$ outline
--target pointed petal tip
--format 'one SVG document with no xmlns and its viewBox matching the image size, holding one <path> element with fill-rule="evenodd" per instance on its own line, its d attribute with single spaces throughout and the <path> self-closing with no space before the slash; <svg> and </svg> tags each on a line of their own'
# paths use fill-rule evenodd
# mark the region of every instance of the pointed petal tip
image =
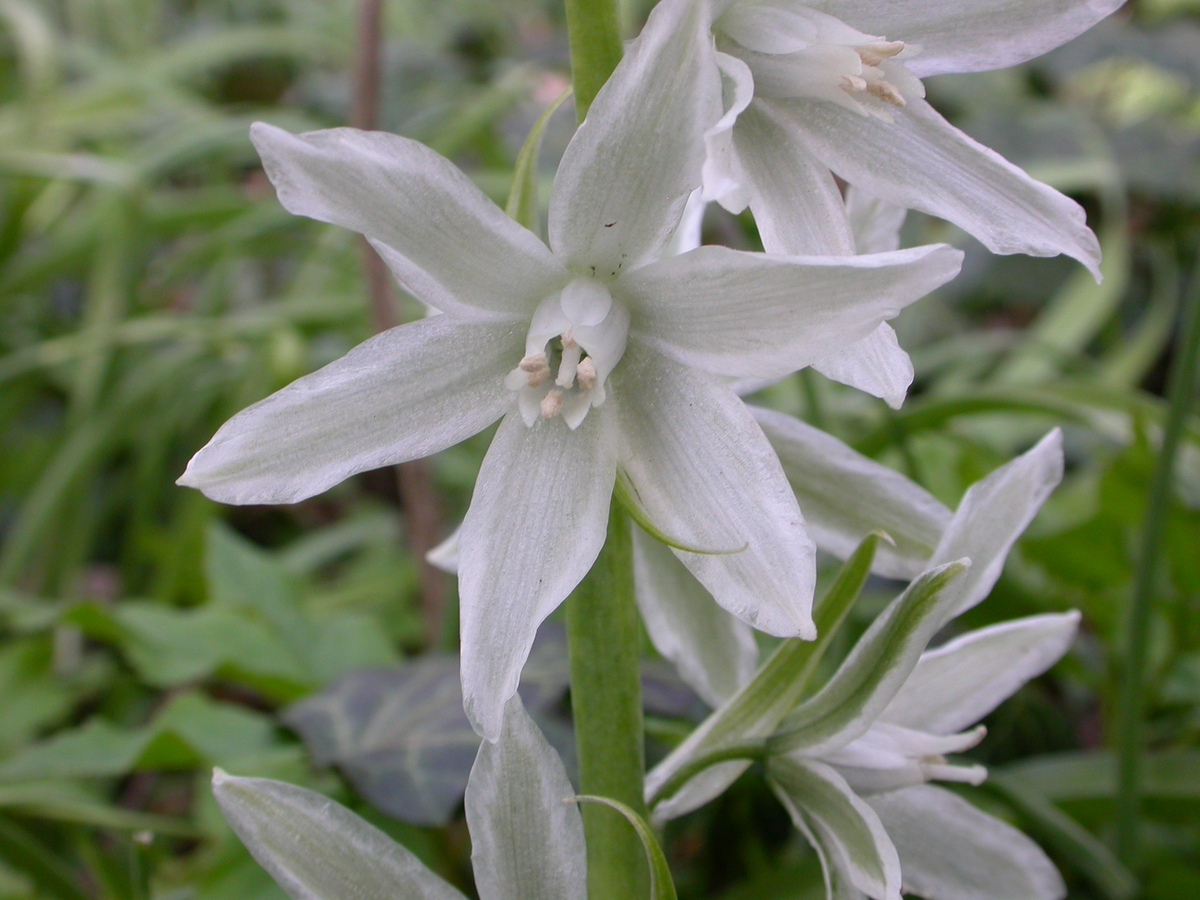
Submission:
<svg viewBox="0 0 1200 900">
<path fill-rule="evenodd" d="M 1048 474 L 1056 484 L 1062 479 L 1065 465 L 1063 446 L 1063 433 L 1060 427 L 1055 427 L 1049 432 L 1032 448 L 1026 454 L 1026 458 L 1031 458 L 1048 465 L 1049 469 Z"/>
<path fill-rule="evenodd" d="M 233 779 L 225 770 L 220 767 L 214 767 L 212 771 L 211 783 L 214 788 L 221 786 Z"/>
<path fill-rule="evenodd" d="M 281 139 L 285 140 L 295 138 L 293 134 L 280 127 L 261 121 L 254 121 L 249 128 L 249 137 L 256 150 L 261 158 L 269 144 Z"/>
</svg>

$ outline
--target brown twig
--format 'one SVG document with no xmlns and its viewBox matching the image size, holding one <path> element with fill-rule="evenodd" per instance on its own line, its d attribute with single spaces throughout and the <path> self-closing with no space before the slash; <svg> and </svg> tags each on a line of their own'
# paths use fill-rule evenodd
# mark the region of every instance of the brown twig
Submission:
<svg viewBox="0 0 1200 900">
<path fill-rule="evenodd" d="M 440 636 L 445 595 L 444 575 L 426 561 L 425 556 L 438 542 L 440 533 L 440 506 L 429 468 L 424 460 L 414 460 L 395 467 L 400 500 L 406 517 L 408 545 L 418 564 L 422 610 L 424 615 L 426 643 L 434 644 Z M 377 126 L 380 80 L 382 0 L 360 0 L 358 8 L 357 55 L 355 63 L 351 125 L 369 131 Z M 372 320 L 377 331 L 383 331 L 399 325 L 393 281 L 385 263 L 364 238 L 362 244 L 365 275 Z"/>
</svg>

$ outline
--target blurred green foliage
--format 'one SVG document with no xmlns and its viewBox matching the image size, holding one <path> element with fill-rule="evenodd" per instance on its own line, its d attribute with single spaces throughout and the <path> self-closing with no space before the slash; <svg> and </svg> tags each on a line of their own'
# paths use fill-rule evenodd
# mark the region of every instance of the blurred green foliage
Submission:
<svg viewBox="0 0 1200 900">
<path fill-rule="evenodd" d="M 345 124 L 351 107 L 356 5 L 348 0 L 0 0 L 0 627 L 0 897 L 201 900 L 283 897 L 223 826 L 206 787 L 211 765 L 322 788 L 364 812 L 469 891 L 462 817 L 441 829 L 405 824 L 372 810 L 335 771 L 318 767 L 278 714 L 293 702 L 320 697 L 342 676 L 428 649 L 413 560 L 405 548 L 404 501 L 387 474 L 367 474 L 294 508 L 222 508 L 172 484 L 188 458 L 231 413 L 342 353 L 371 332 L 360 248 L 352 234 L 289 216 L 275 202 L 245 134 L 255 118 L 296 129 Z M 1067 661 L 994 713 L 981 755 L 997 777 L 974 797 L 1038 836 L 1063 868 L 1075 898 L 1120 898 L 1135 890 L 1150 900 L 1193 900 L 1200 892 L 1200 426 L 1190 419 L 1166 530 L 1152 629 L 1146 857 L 1131 875 L 1110 853 L 1115 791 L 1111 721 L 1139 534 L 1163 423 L 1163 376 L 1174 345 L 1176 312 L 1200 250 L 1200 8 L 1190 0 L 1142 0 L 1070 45 L 1022 69 L 929 80 L 930 97 L 963 128 L 1085 204 L 1105 248 L 1103 285 L 1065 259 L 994 258 L 945 224 L 912 215 L 907 240 L 948 239 L 969 251 L 964 275 L 895 323 L 918 368 L 915 389 L 901 412 L 807 372 L 768 390 L 763 401 L 815 423 L 914 477 L 947 502 L 1055 424 L 1066 428 L 1069 475 L 1015 552 L 993 597 L 966 616 L 963 627 L 1072 606 L 1084 610 L 1085 632 Z M 560 6 L 547 0 L 393 0 L 386 4 L 380 126 L 425 141 L 460 163 L 501 202 L 525 133 L 566 82 L 566 43 Z M 816 864 L 752 772 L 719 801 L 670 827 L 668 845 L 681 897 L 763 900 L 822 896 Z M 433 470 L 449 518 L 464 510 L 485 437 L 439 455 Z M 713 210 L 705 225 L 708 240 L 755 248 L 753 223 Z M 699 710 L 674 696 L 651 722 L 658 753 Z M 542 155 L 546 182 L 572 127 L 568 110 L 552 119 Z M 629 35 L 648 4 L 627 3 Z M 421 314 L 414 300 L 398 299 L 402 319 Z M 870 595 L 856 613 L 859 629 L 874 609 Z"/>
</svg>

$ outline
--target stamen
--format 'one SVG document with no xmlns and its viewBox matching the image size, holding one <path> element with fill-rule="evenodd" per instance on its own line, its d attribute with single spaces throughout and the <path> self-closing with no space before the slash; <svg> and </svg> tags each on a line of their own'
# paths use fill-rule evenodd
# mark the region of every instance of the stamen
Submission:
<svg viewBox="0 0 1200 900">
<path fill-rule="evenodd" d="M 865 92 L 868 88 L 867 82 L 862 78 L 858 76 L 850 74 L 846 74 L 841 77 L 840 87 L 849 93 Z"/>
<path fill-rule="evenodd" d="M 880 41 L 857 46 L 855 49 L 865 65 L 872 66 L 878 66 L 882 61 L 896 56 L 904 50 L 906 45 L 903 41 Z"/>
<path fill-rule="evenodd" d="M 872 81 L 866 88 L 867 92 L 881 100 L 897 107 L 902 108 L 906 106 L 906 101 L 898 89 L 888 81 L 884 80 Z"/>
<path fill-rule="evenodd" d="M 563 391 L 556 389 L 551 389 L 541 401 L 540 406 L 540 410 L 541 416 L 545 419 L 551 419 L 561 412 L 563 405 Z"/>
<path fill-rule="evenodd" d="M 595 366 L 590 357 L 581 360 L 576 367 L 576 373 L 579 387 L 585 391 L 590 391 L 596 386 L 598 375 Z"/>
<path fill-rule="evenodd" d="M 547 357 L 545 353 L 539 353 L 524 357 L 517 367 L 527 375 L 527 386 L 536 387 L 542 384 L 549 377 L 550 373 Z"/>
</svg>

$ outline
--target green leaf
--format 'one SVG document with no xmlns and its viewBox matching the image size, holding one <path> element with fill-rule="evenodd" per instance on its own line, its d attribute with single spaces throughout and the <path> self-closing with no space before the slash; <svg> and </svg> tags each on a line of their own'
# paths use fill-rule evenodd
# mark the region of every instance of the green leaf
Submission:
<svg viewBox="0 0 1200 900">
<path fill-rule="evenodd" d="M 53 778 L 122 776 L 140 769 L 188 769 L 198 764 L 231 763 L 263 751 L 274 743 L 274 725 L 265 716 L 235 705 L 212 700 L 197 692 L 178 694 L 151 723 L 139 728 L 123 728 L 97 716 L 75 729 L 64 730 L 47 739 L 24 748 L 0 766 L 0 780 L 19 782 Z"/>
<path fill-rule="evenodd" d="M 661 848 L 648 822 L 626 805 L 606 797 L 584 795 L 573 798 L 576 802 L 595 802 L 607 806 L 621 814 L 636 831 L 645 851 L 650 870 L 650 895 L 653 900 L 676 900 L 676 893 L 668 864 Z"/>
<path fill-rule="evenodd" d="M 173 836 L 195 838 L 202 836 L 200 830 L 184 820 L 128 810 L 102 801 L 91 792 L 75 784 L 64 781 L 47 781 L 0 786 L 0 808 L 11 810 L 25 817 L 127 831 L 144 831 Z"/>
<path fill-rule="evenodd" d="M 112 614 L 120 629 L 117 643 L 144 679 L 157 686 L 172 687 L 209 677 L 219 671 L 234 679 L 288 700 L 316 685 L 314 674 L 271 628 L 255 618 L 248 618 L 245 612 L 211 607 L 189 610 L 179 610 L 151 603 L 125 602 Z"/>
<path fill-rule="evenodd" d="M 97 717 L 77 728 L 62 731 L 47 740 L 30 745 L 0 765 L 0 780 L 19 781 L 60 777 L 115 776 L 130 772 L 151 738 L 144 730 L 126 730 Z"/>
<path fill-rule="evenodd" d="M 798 703 L 816 667 L 859 594 L 869 574 L 880 535 L 874 533 L 867 536 L 843 566 L 829 592 L 815 605 L 814 616 L 818 633 L 817 641 L 784 640 L 763 664 L 751 681 L 704 721 L 680 746 L 647 775 L 646 792 L 655 815 L 670 819 L 699 806 L 721 793 L 750 763 L 736 760 L 707 768 L 685 788 L 677 777 L 685 768 L 712 753 L 769 736 Z"/>
<path fill-rule="evenodd" d="M 1116 761 L 1109 750 L 1091 750 L 1042 756 L 1007 766 L 1000 771 L 1008 784 L 1035 794 L 1052 803 L 1092 800 L 1110 800 L 1116 796 Z M 1143 768 L 1143 794 L 1149 798 L 1193 803 L 1200 800 L 1200 751 L 1179 749 L 1146 754 Z"/>
<path fill-rule="evenodd" d="M 258 862 L 297 900 L 394 900 L 398 897 L 411 897 L 415 900 L 462 900 L 464 896 L 429 870 L 409 851 L 346 808 L 323 795 L 290 784 L 264 779 L 233 777 L 218 769 L 213 774 L 213 792 L 227 820 Z"/>
<path fill-rule="evenodd" d="M 49 896 L 61 900 L 89 900 L 89 894 L 68 874 L 72 867 L 31 833 L 6 816 L 0 816 L 0 859 L 4 859 L 15 869 L 26 872 Z"/>
<path fill-rule="evenodd" d="M 553 115 L 567 98 L 571 96 L 572 88 L 568 87 L 543 111 L 532 127 L 518 155 L 513 175 L 513 181 L 506 205 L 506 212 L 512 219 L 535 233 L 539 233 L 539 207 L 537 195 L 537 162 L 546 126 Z"/>
<path fill-rule="evenodd" d="M 820 691 L 796 709 L 768 743 L 769 752 L 780 754 L 803 748 L 810 755 L 841 746 L 865 732 L 906 680 L 929 642 L 944 622 L 943 588 L 968 568 L 968 561 L 962 560 L 937 567 L 924 573 L 874 621 L 833 676 Z"/>
<path fill-rule="evenodd" d="M 312 627 L 302 614 L 298 601 L 298 588 L 285 568 L 277 559 L 262 551 L 218 522 L 214 522 L 209 530 L 205 567 L 211 601 L 214 606 L 228 610 L 255 610 L 302 660 L 306 658 L 316 640 Z"/>
</svg>

